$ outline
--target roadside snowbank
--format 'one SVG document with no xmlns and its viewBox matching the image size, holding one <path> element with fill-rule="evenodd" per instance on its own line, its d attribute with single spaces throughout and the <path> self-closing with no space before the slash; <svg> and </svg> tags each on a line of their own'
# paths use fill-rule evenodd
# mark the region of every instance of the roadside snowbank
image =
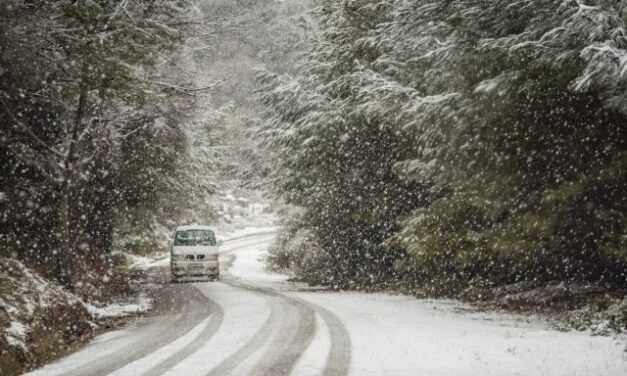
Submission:
<svg viewBox="0 0 627 376">
<path fill-rule="evenodd" d="M 169 260 L 169 254 L 166 252 L 161 252 L 155 253 L 151 255 L 145 256 L 136 255 L 128 252 L 118 251 L 114 251 L 111 255 L 117 256 L 121 256 L 125 259 L 129 269 L 134 270 L 146 270 L 154 266 L 165 259 Z"/>
<path fill-rule="evenodd" d="M 87 303 L 72 293 L 52 281 L 47 280 L 16 260 L 4 258 L 0 258 L 0 368 L 3 376 L 17 374 L 30 367 L 59 355 L 75 344 L 92 337 L 98 326 L 97 321 L 118 318 L 144 312 L 151 308 L 151 301 L 144 294 L 131 298 L 131 301 L 123 303 L 119 302 L 107 305 L 99 305 Z"/>
<path fill-rule="evenodd" d="M 236 227 L 218 226 L 216 229 L 216 236 L 218 240 L 224 241 L 228 241 L 232 240 L 249 235 L 265 233 L 273 233 L 278 230 L 278 226 L 256 226 Z"/>
<path fill-rule="evenodd" d="M 66 347 L 92 334 L 94 326 L 91 316 L 81 300 L 57 285 L 36 274 L 20 262 L 12 259 L 0 258 L 0 367 L 6 375 L 17 374 L 30 365 L 36 364 L 42 360 L 52 357 L 59 347 Z"/>
<path fill-rule="evenodd" d="M 117 318 L 144 313 L 148 311 L 152 308 L 153 303 L 152 299 L 148 298 L 144 293 L 140 293 L 135 299 L 135 302 L 126 304 L 118 303 L 113 303 L 102 307 L 98 307 L 88 303 L 84 303 L 84 304 L 88 311 L 95 320 L 99 320 L 113 318 Z"/>
<path fill-rule="evenodd" d="M 4 340 L 11 346 L 26 349 L 27 337 L 40 311 L 59 305 L 68 306 L 81 305 L 80 299 L 53 283 L 46 280 L 26 267 L 21 262 L 11 259 L 1 258 L 0 263 L 0 315 L 3 319 L 0 326 Z"/>
</svg>

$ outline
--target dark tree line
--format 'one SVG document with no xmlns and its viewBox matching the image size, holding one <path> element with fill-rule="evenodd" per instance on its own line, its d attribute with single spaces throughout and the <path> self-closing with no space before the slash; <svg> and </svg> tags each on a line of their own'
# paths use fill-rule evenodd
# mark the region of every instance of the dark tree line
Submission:
<svg viewBox="0 0 627 376">
<path fill-rule="evenodd" d="M 266 136 L 278 150 L 276 189 L 290 203 L 304 208 L 275 249 L 276 256 L 296 248 L 298 256 L 282 258 L 284 266 L 296 266 L 302 276 L 312 281 L 342 286 L 369 286 L 382 279 L 445 294 L 455 294 L 471 286 L 485 287 L 518 282 L 544 283 L 554 280 L 604 283 L 618 288 L 627 286 L 627 68 L 626 3 L 621 1 L 555 1 L 545 0 L 491 1 L 436 1 L 352 0 L 320 2 L 317 11 L 321 31 L 297 76 L 263 75 L 263 99 L 271 108 Z M 304 233 L 304 249 L 291 241 Z"/>
<path fill-rule="evenodd" d="M 115 231 L 140 231 L 156 217 L 176 213 L 178 203 L 185 194 L 185 177 L 180 167 L 186 152 L 187 142 L 180 124 L 184 119 L 183 110 L 191 104 L 180 97 L 182 82 L 168 82 L 165 69 L 174 59 L 181 44 L 192 31 L 193 14 L 190 2 L 182 0 L 129 1 L 125 0 L 67 1 L 7 0 L 0 5 L 0 256 L 19 258 L 69 287 L 76 285 L 85 273 L 105 273 Z"/>
</svg>

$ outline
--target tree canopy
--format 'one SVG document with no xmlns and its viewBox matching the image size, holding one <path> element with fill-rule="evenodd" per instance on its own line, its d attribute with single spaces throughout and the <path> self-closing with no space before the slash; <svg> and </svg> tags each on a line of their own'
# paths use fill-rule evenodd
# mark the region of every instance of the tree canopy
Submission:
<svg viewBox="0 0 627 376">
<path fill-rule="evenodd" d="M 369 268 L 370 260 L 395 254 L 392 277 L 401 276 L 408 284 L 437 293 L 457 293 L 472 285 L 488 286 L 521 281 L 582 280 L 625 286 L 627 259 L 627 179 L 626 88 L 627 70 L 626 5 L 619 1 L 450 1 L 353 0 L 341 2 L 323 1 L 318 9 L 321 31 L 297 76 L 263 76 L 267 85 L 266 102 L 271 106 L 268 139 L 280 147 L 278 190 L 291 202 L 305 208 L 305 221 L 298 226 L 312 228 L 323 251 L 341 260 L 348 259 L 350 270 Z M 351 232 L 361 231 L 375 248 L 356 243 L 342 247 Z M 346 272 L 360 284 L 369 285 L 372 273 Z M 337 223 L 318 213 L 334 213 Z M 321 280 L 337 284 L 335 274 Z M 376 191 L 378 200 L 368 194 Z"/>
</svg>

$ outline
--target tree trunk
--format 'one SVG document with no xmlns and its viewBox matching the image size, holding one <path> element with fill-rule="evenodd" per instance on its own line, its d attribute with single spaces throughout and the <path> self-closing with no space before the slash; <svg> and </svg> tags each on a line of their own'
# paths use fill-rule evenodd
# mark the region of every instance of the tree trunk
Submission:
<svg viewBox="0 0 627 376">
<path fill-rule="evenodd" d="M 57 271 L 60 283 L 69 288 L 73 288 L 74 275 L 78 272 L 77 268 L 80 255 L 75 254 L 75 241 L 74 232 L 71 226 L 71 216 L 72 212 L 71 207 L 73 192 L 73 182 L 78 139 L 86 109 L 88 90 L 87 82 L 88 78 L 89 67 L 88 63 L 83 62 L 81 69 L 81 78 L 79 95 L 77 108 L 68 141 L 68 150 L 63 165 L 63 179 L 60 191 L 60 211 L 59 220 L 61 240 L 61 248 L 60 253 L 57 258 Z"/>
<path fill-rule="evenodd" d="M 60 250 L 56 256 L 57 268 L 56 272 L 59 282 L 66 287 L 72 287 L 72 275 L 73 269 L 71 253 L 72 253 L 72 235 L 70 227 L 70 184 L 64 180 L 60 195 L 59 221 L 61 242 Z"/>
</svg>

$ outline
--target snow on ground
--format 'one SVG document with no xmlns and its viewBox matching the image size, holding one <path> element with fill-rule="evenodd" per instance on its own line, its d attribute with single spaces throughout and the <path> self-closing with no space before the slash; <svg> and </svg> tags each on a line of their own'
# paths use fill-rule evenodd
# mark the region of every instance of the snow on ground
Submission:
<svg viewBox="0 0 627 376">
<path fill-rule="evenodd" d="M 152 300 L 142 293 L 137 296 L 135 303 L 121 304 L 123 303 L 115 303 L 100 307 L 98 307 L 88 303 L 83 303 L 91 315 L 91 316 L 98 320 L 103 319 L 121 317 L 148 312 L 152 307 Z"/>
<path fill-rule="evenodd" d="M 265 299 L 240 289 L 222 284 L 206 284 L 197 284 L 201 291 L 219 304 L 224 311 L 224 320 L 218 332 L 213 336 L 184 362 L 178 364 L 166 372 L 163 376 L 176 376 L 180 375 L 191 376 L 205 376 L 225 359 L 234 354 L 253 340 L 259 329 L 268 319 L 270 315 L 270 307 Z"/>
<path fill-rule="evenodd" d="M 174 341 L 164 346 L 155 352 L 118 370 L 108 376 L 134 376 L 146 371 L 158 364 L 162 360 L 167 358 L 181 349 L 190 344 L 200 335 L 202 331 L 207 325 L 210 319 L 207 318 L 193 328 L 186 334 L 180 337 Z"/>
<path fill-rule="evenodd" d="M 546 322 L 522 316 L 493 313 L 474 313 L 469 306 L 457 301 L 417 299 L 411 296 L 346 292 L 308 292 L 293 284 L 287 283 L 285 277 L 264 271 L 263 260 L 266 255 L 266 246 L 247 246 L 235 251 L 236 258 L 231 273 L 246 282 L 285 291 L 292 290 L 289 294 L 327 309 L 339 317 L 350 334 L 352 345 L 351 375 L 413 375 L 418 373 L 437 376 L 466 375 L 584 376 L 618 376 L 627 375 L 627 355 L 624 337 L 595 337 L 586 332 L 562 332 L 554 330 Z M 307 357 L 319 359 L 321 350 L 306 352 L 297 374 L 316 374 L 315 362 L 305 361 Z"/>
<path fill-rule="evenodd" d="M 9 345 L 12 346 L 18 347 L 25 351 L 27 350 L 25 342 L 28 331 L 28 327 L 18 321 L 11 321 L 9 328 L 6 329 L 6 338 Z"/>
<path fill-rule="evenodd" d="M 120 330 L 109 332 L 98 336 L 94 339 L 86 346 L 79 351 L 71 354 L 61 359 L 48 364 L 40 368 L 27 373 L 23 376 L 61 376 L 66 374 L 76 368 L 84 366 L 93 360 L 99 357 L 105 357 L 113 353 L 119 348 L 123 348 L 134 343 L 134 337 L 127 335 L 129 330 Z"/>
<path fill-rule="evenodd" d="M 328 355 L 331 347 L 331 341 L 327 324 L 322 319 L 319 314 L 316 314 L 316 335 L 308 349 L 303 354 L 295 366 L 293 374 L 299 376 L 319 376 L 321 373 L 321 366 L 326 364 Z"/>
<path fill-rule="evenodd" d="M 234 261 L 224 282 L 198 283 L 197 287 L 223 310 L 223 321 L 218 330 L 194 351 L 163 372 L 168 375 L 204 376 L 228 359 L 248 347 L 277 307 L 275 314 L 286 319 L 294 319 L 284 306 L 277 306 L 277 300 L 228 284 L 230 277 L 247 284 L 274 289 L 311 305 L 316 311 L 316 335 L 297 363 L 291 375 L 310 376 L 321 374 L 331 350 L 333 334 L 331 327 L 343 326 L 350 338 L 350 376 L 384 375 L 398 376 L 422 374 L 436 376 L 473 376 L 477 375 L 514 376 L 627 376 L 627 355 L 624 338 L 590 336 L 588 332 L 562 332 L 554 330 L 546 322 L 523 316 L 473 311 L 468 305 L 452 300 L 429 300 L 400 295 L 377 293 L 315 291 L 303 285 L 289 282 L 286 276 L 265 271 L 264 261 L 272 235 L 233 239 L 223 245 L 223 261 Z M 79 364 L 88 364 L 89 360 L 139 339 L 131 328 L 99 336 L 85 349 L 45 369 L 59 375 Z M 205 320 L 183 336 L 139 360 L 129 363 L 115 372 L 116 376 L 141 374 L 150 371 L 194 342 L 210 322 Z M 249 356 L 236 361 L 235 375 L 248 375 L 266 353 L 269 341 L 256 346 Z M 331 324 L 325 319 L 330 313 L 338 321 Z M 257 229 L 248 233 L 260 233 Z"/>
<path fill-rule="evenodd" d="M 270 316 L 270 308 L 264 298 L 240 289 L 222 284 L 204 284 L 196 284 L 199 289 L 217 302 L 224 311 L 224 319 L 218 332 L 186 358 L 172 368 L 164 371 L 164 375 L 204 376 L 227 357 L 241 348 L 254 338 L 257 331 Z M 195 340 L 207 326 L 212 317 L 210 316 L 183 336 L 143 358 L 128 364 L 112 373 L 110 376 L 133 376 L 146 373 L 165 360 L 183 349 Z M 120 348 L 120 341 L 133 341 L 133 336 L 126 336 L 130 332 L 120 331 L 121 335 L 114 332 L 100 336 L 87 347 L 88 353 L 81 354 L 84 350 L 76 354 L 76 358 L 72 362 L 68 361 L 57 362 L 55 369 L 48 368 L 50 373 L 38 373 L 29 376 L 61 376 L 65 372 L 72 370 L 76 361 L 86 363 L 86 359 L 93 357 L 95 351 L 102 350 Z M 105 336 L 112 336 L 111 343 L 107 346 Z"/>
<path fill-rule="evenodd" d="M 607 337 L 592 337 L 588 333 L 572 332 L 560 332 L 550 329 L 546 324 L 536 321 L 527 322 L 518 317 L 497 314 L 471 313 L 463 311 L 464 305 L 455 302 L 420 300 L 411 297 L 380 294 L 300 292 L 296 296 L 322 306 L 335 313 L 345 325 L 351 337 L 352 347 L 351 375 L 413 375 L 419 370 L 421 374 L 446 376 L 453 375 L 538 375 L 563 376 L 582 375 L 597 376 L 601 375 L 616 376 L 627 374 L 627 354 L 623 351 L 625 342 Z"/>
<path fill-rule="evenodd" d="M 158 254 L 151 257 L 131 255 L 127 256 L 130 262 L 129 264 L 129 268 L 132 269 L 146 270 L 154 263 L 168 257 L 167 252 L 162 254 Z"/>
<path fill-rule="evenodd" d="M 128 265 L 130 269 L 142 270 L 146 270 L 152 267 L 165 265 L 169 264 L 170 259 L 169 254 L 164 252 L 158 253 L 148 256 L 143 256 L 131 254 L 132 253 L 118 251 L 113 254 L 118 254 L 123 256 L 126 258 Z"/>
<path fill-rule="evenodd" d="M 234 243 L 227 246 L 238 249 L 235 253 L 235 262 L 227 272 L 235 277 L 244 279 L 255 284 L 264 284 L 280 282 L 286 282 L 288 278 L 286 275 L 277 273 L 270 272 L 265 269 L 264 259 L 266 255 L 265 247 L 260 247 L 258 243 L 242 243 L 245 245 Z M 227 254 L 226 256 L 223 256 L 223 260 L 232 256 Z"/>
<path fill-rule="evenodd" d="M 218 240 L 226 241 L 250 235 L 261 233 L 272 233 L 278 230 L 278 226 L 249 226 L 240 228 L 234 227 L 218 227 L 216 230 L 216 236 Z"/>
</svg>

